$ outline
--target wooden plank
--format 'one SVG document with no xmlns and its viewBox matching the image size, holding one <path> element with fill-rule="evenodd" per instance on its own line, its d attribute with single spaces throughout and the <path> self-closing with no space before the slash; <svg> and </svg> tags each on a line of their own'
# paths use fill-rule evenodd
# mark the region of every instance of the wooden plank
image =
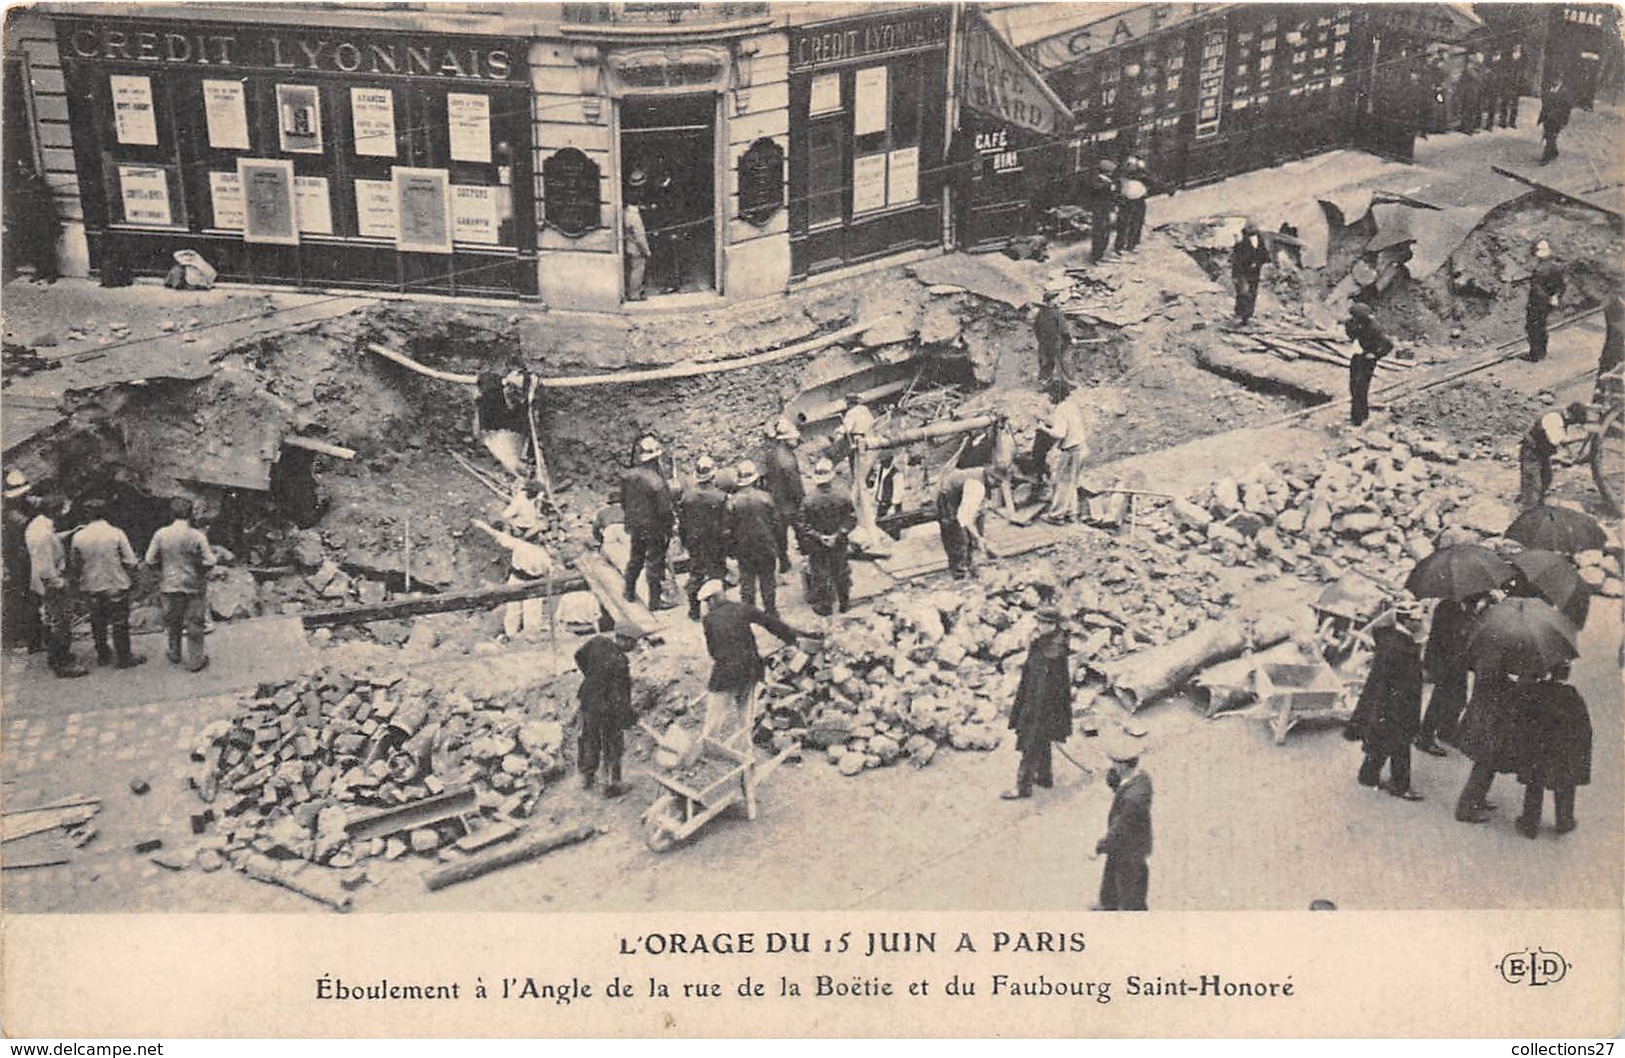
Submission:
<svg viewBox="0 0 1625 1058">
<path fill-rule="evenodd" d="M 345 460 L 353 460 L 357 454 L 355 450 L 341 446 L 330 444 L 309 438 L 297 436 L 283 438 L 283 442 L 285 446 L 297 448 L 331 456 Z"/>
<path fill-rule="evenodd" d="M 9 816 L 0 821 L 0 842 L 8 842 L 33 835 L 87 821 L 99 811 L 99 806 L 71 807 Z"/>
<path fill-rule="evenodd" d="M 585 590 L 589 583 L 582 577 L 565 578 L 504 585 L 461 592 L 452 592 L 395 600 L 379 604 L 312 612 L 299 615 L 305 628 L 355 624 L 378 620 L 389 620 L 426 614 L 488 608 L 498 604 L 552 594 Z"/>
</svg>

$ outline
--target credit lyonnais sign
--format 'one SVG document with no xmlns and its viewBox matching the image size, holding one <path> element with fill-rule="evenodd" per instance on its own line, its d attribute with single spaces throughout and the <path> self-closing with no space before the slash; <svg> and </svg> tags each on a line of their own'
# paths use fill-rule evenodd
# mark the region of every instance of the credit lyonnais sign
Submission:
<svg viewBox="0 0 1625 1058">
<path fill-rule="evenodd" d="M 960 87 L 964 104 L 977 112 L 1044 135 L 1070 134 L 1074 121 L 1068 108 L 1017 52 L 979 17 L 972 16 L 967 25 L 961 62 Z"/>
<path fill-rule="evenodd" d="M 790 69 L 800 71 L 883 57 L 892 54 L 947 45 L 951 12 L 945 4 L 933 10 L 919 10 L 839 22 L 793 30 L 791 34 Z"/>
<path fill-rule="evenodd" d="M 217 70 L 263 70 L 292 73 L 328 73 L 382 76 L 441 78 L 487 82 L 509 81 L 522 73 L 524 50 L 517 43 L 495 39 L 383 34 L 358 30 L 288 30 L 232 25 L 187 25 L 77 20 L 59 22 L 58 41 L 64 58 L 89 62 L 107 62 Z"/>
<path fill-rule="evenodd" d="M 1150 34 L 1197 18 L 1225 5 L 1213 3 L 1154 3 L 1133 6 L 1105 18 L 1094 20 L 1023 46 L 1021 50 L 1041 71 L 1049 71 L 1077 63 L 1095 52 L 1136 41 Z M 1081 4 L 1075 8 L 1081 20 L 1089 18 L 1091 5 Z"/>
</svg>

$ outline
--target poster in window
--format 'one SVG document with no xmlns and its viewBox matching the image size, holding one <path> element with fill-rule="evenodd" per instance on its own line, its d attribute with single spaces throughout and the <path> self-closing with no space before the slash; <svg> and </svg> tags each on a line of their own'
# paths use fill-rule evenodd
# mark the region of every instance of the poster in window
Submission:
<svg viewBox="0 0 1625 1058">
<path fill-rule="evenodd" d="M 201 81 L 209 145 L 212 149 L 229 150 L 249 150 L 250 145 L 245 102 L 245 90 L 242 81 L 205 80 Z"/>
<path fill-rule="evenodd" d="M 919 201 L 919 150 L 917 146 L 891 152 L 888 160 L 886 198 L 888 206 L 899 206 Z M 998 160 L 996 156 L 994 168 L 998 168 Z"/>
<path fill-rule="evenodd" d="M 393 174 L 398 223 L 397 248 L 404 252 L 451 253 L 453 240 L 450 180 L 448 170 L 396 167 Z"/>
<path fill-rule="evenodd" d="M 150 78 L 144 76 L 110 75 L 110 86 L 113 104 L 116 137 L 119 144 L 156 146 L 158 142 L 154 102 Z"/>
<path fill-rule="evenodd" d="M 167 175 L 167 171 L 160 166 L 120 165 L 118 168 L 125 223 L 133 225 L 154 226 L 167 226 L 172 224 Z"/>
<path fill-rule="evenodd" d="M 209 172 L 210 194 L 214 228 L 241 231 L 244 226 L 244 206 L 241 180 L 236 172 Z"/>
<path fill-rule="evenodd" d="M 310 85 L 280 85 L 276 85 L 281 150 L 292 153 L 322 153 L 323 140 L 318 87 Z"/>
<path fill-rule="evenodd" d="M 393 90 L 384 88 L 358 88 L 350 89 L 353 133 L 355 154 L 359 156 L 397 157 L 397 150 Z"/>
<path fill-rule="evenodd" d="M 451 158 L 456 161 L 490 164 L 491 158 L 490 99 L 483 94 L 447 93 L 448 126 Z"/>
<path fill-rule="evenodd" d="M 853 168 L 853 200 L 852 209 L 855 214 L 884 208 L 887 204 L 886 198 L 887 188 L 887 154 L 881 153 L 855 158 Z"/>
<path fill-rule="evenodd" d="M 888 101 L 888 69 L 882 65 L 858 70 L 855 76 L 853 136 L 860 136 L 883 132 L 887 129 Z"/>
<path fill-rule="evenodd" d="M 298 245 L 299 239 L 296 217 L 293 162 L 286 159 L 238 159 L 238 172 L 243 201 L 243 237 L 245 242 L 290 245 Z"/>
<path fill-rule="evenodd" d="M 358 180 L 354 181 L 358 228 L 358 232 L 362 237 L 381 238 L 395 240 L 399 234 L 393 181 L 381 180 Z"/>
<path fill-rule="evenodd" d="M 328 180 L 324 177 L 297 176 L 294 181 L 296 216 L 299 232 L 307 234 L 333 234 Z"/>
<path fill-rule="evenodd" d="M 842 106 L 840 76 L 837 72 L 816 75 L 812 80 L 809 103 L 809 113 L 815 115 L 840 110 Z"/>
<path fill-rule="evenodd" d="M 496 246 L 499 242 L 499 221 L 494 187 L 481 185 L 455 185 L 453 189 L 453 237 L 459 242 Z"/>
</svg>

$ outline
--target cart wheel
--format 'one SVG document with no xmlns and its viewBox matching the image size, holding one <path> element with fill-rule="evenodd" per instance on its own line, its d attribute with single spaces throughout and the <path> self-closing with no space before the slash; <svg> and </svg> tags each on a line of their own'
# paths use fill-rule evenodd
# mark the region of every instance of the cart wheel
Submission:
<svg viewBox="0 0 1625 1058">
<path fill-rule="evenodd" d="M 678 835 L 682 824 L 681 809 L 676 797 L 668 792 L 655 801 L 642 815 L 642 825 L 645 842 L 649 849 L 655 852 L 665 852 L 674 847 L 680 840 Z"/>
<path fill-rule="evenodd" d="M 1614 409 L 1604 417 L 1591 452 L 1590 462 L 1593 477 L 1604 504 L 1613 515 L 1618 516 L 1625 512 L 1622 502 L 1622 493 L 1625 489 L 1625 426 L 1619 409 Z"/>
</svg>

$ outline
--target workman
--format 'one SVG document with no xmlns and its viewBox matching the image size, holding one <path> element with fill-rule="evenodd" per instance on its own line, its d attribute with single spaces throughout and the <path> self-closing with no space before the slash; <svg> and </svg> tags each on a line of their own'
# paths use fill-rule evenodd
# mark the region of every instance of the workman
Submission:
<svg viewBox="0 0 1625 1058">
<path fill-rule="evenodd" d="M 1573 107 L 1573 100 L 1561 77 L 1557 75 L 1543 95 L 1541 110 L 1536 123 L 1541 127 L 1544 144 L 1543 152 L 1538 164 L 1546 165 L 1560 154 L 1557 145 L 1559 136 L 1569 122 Z"/>
<path fill-rule="evenodd" d="M 580 725 L 577 762 L 584 790 L 592 790 L 601 768 L 607 780 L 602 793 L 607 798 L 619 797 L 625 791 L 622 782 L 622 758 L 624 750 L 624 730 L 638 721 L 631 703 L 631 685 L 628 655 L 637 639 L 627 631 L 617 628 L 615 635 L 596 635 L 577 650 L 574 656 L 575 663 L 583 678 L 578 694 Z"/>
<path fill-rule="evenodd" d="M 1143 159 L 1136 155 L 1132 155 L 1125 160 L 1118 184 L 1118 210 L 1116 251 L 1121 252 L 1133 252 L 1140 244 L 1153 182 Z"/>
<path fill-rule="evenodd" d="M 67 578 L 67 554 L 63 536 L 57 529 L 57 524 L 67 513 L 67 503 L 60 495 L 42 498 L 38 513 L 27 526 L 24 536 L 29 562 L 30 590 L 39 598 L 49 666 L 58 678 L 77 678 L 88 674 L 88 670 L 74 660 L 71 648 L 72 615 L 70 590 Z"/>
<path fill-rule="evenodd" d="M 859 392 L 849 392 L 845 399 L 846 409 L 837 432 L 847 445 L 851 486 L 856 497 L 865 487 L 872 457 L 866 449 L 874 431 L 875 419 Z"/>
<path fill-rule="evenodd" d="M 752 461 L 744 460 L 737 466 L 738 490 L 728 499 L 724 512 L 724 537 L 728 544 L 730 556 L 736 560 L 740 581 L 740 596 L 745 604 L 754 606 L 759 588 L 765 612 L 777 617 L 776 570 L 778 559 L 778 540 L 782 527 L 780 514 L 771 496 L 760 487 L 758 470 Z"/>
<path fill-rule="evenodd" d="M 1066 357 L 1073 341 L 1069 321 L 1059 306 L 1060 291 L 1049 290 L 1045 292 L 1034 316 L 1034 334 L 1037 345 L 1038 367 L 1038 384 L 1042 387 L 1047 385 L 1059 374 L 1064 378 L 1067 374 Z"/>
<path fill-rule="evenodd" d="M 1350 421 L 1355 426 L 1363 425 L 1369 414 L 1369 390 L 1378 362 L 1394 350 L 1394 344 L 1380 329 L 1369 306 L 1360 302 L 1352 302 L 1349 307 L 1349 315 L 1344 324 L 1346 335 L 1359 346 L 1350 360 L 1349 387 L 1351 400 Z"/>
<path fill-rule="evenodd" d="M 1234 312 L 1239 323 L 1246 324 L 1254 314 L 1261 277 L 1262 268 L 1271 261 L 1272 254 L 1256 224 L 1249 219 L 1244 224 L 1241 234 L 1233 248 L 1230 265 L 1235 292 Z"/>
<path fill-rule="evenodd" d="M 1409 801 L 1423 800 L 1412 788 L 1410 748 L 1420 726 L 1423 679 L 1422 647 L 1423 633 L 1423 607 L 1417 599 L 1407 596 L 1398 601 L 1392 611 L 1378 620 L 1372 630 L 1374 649 L 1369 674 L 1343 736 L 1363 741 L 1364 757 L 1356 778 L 1362 786 L 1385 789 L 1394 797 Z M 1382 783 L 1381 774 L 1385 763 L 1389 769 L 1389 782 Z"/>
<path fill-rule="evenodd" d="M 172 522 L 155 533 L 144 556 L 147 566 L 157 566 L 160 572 L 159 590 L 163 600 L 163 618 L 168 640 L 167 658 L 173 664 L 181 664 L 194 673 L 206 668 L 210 661 L 204 649 L 205 624 L 207 616 L 206 588 L 208 571 L 216 565 L 216 556 L 205 534 L 191 524 L 194 513 L 192 500 L 177 496 L 171 503 Z"/>
<path fill-rule="evenodd" d="M 622 220 L 626 281 L 625 297 L 628 302 L 645 300 L 645 276 L 652 253 L 639 202 L 648 181 L 647 175 L 642 168 L 637 168 L 629 175 L 626 200 L 622 212 Z"/>
<path fill-rule="evenodd" d="M 700 590 L 699 597 L 706 608 L 703 626 L 707 649 L 713 663 L 705 704 L 702 737 L 715 737 L 726 728 L 730 732 L 742 720 L 749 726 L 753 719 L 755 693 L 765 670 L 752 626 L 762 626 L 787 644 L 801 638 L 822 639 L 821 633 L 798 631 L 771 613 L 764 612 L 747 602 L 729 601 L 721 580 L 708 581 Z"/>
<path fill-rule="evenodd" d="M 1147 860 L 1152 850 L 1152 823 L 1151 814 L 1153 791 L 1150 776 L 1140 768 L 1140 750 L 1126 741 L 1109 745 L 1107 755 L 1112 763 L 1105 780 L 1115 793 L 1109 812 L 1107 833 L 1095 845 L 1096 854 L 1106 856 L 1096 909 L 1108 911 L 1147 911 L 1149 872 Z"/>
<path fill-rule="evenodd" d="M 1020 756 L 1015 787 L 1000 794 L 1006 800 L 1031 798 L 1034 785 L 1047 789 L 1053 787 L 1052 742 L 1065 741 L 1071 734 L 1071 683 L 1067 632 L 1061 627 L 1062 615 L 1056 606 L 1046 604 L 1036 612 L 1037 634 L 1030 644 L 1007 726 L 1017 733 L 1016 748 Z"/>
<path fill-rule="evenodd" d="M 1523 358 L 1531 362 L 1540 362 L 1546 358 L 1548 351 L 1548 321 L 1551 314 L 1560 304 L 1566 285 L 1562 267 L 1552 259 L 1552 250 L 1548 241 L 1542 238 L 1535 241 L 1532 249 L 1535 265 L 1531 276 L 1526 308 L 1526 335 L 1529 347 Z"/>
<path fill-rule="evenodd" d="M 5 472 L 3 499 L 3 531 L 0 535 L 0 547 L 3 551 L 3 599 L 0 603 L 0 619 L 4 624 L 4 645 L 31 653 L 43 649 L 45 643 L 40 612 L 40 598 L 31 590 L 28 551 L 25 539 L 27 527 L 39 513 L 39 497 L 32 493 L 32 484 L 22 471 L 12 468 Z"/>
<path fill-rule="evenodd" d="M 1095 171 L 1084 175 L 1080 181 L 1079 194 L 1079 205 L 1089 212 L 1091 244 L 1090 254 L 1092 262 L 1099 262 L 1107 252 L 1112 232 L 1112 213 L 1117 195 L 1117 186 L 1113 176 L 1117 167 L 1113 159 L 1099 159 Z"/>
<path fill-rule="evenodd" d="M 554 569 L 554 562 L 546 547 L 537 540 L 491 530 L 492 539 L 510 553 L 510 568 L 507 583 L 512 586 L 538 582 L 550 576 Z M 508 602 L 504 609 L 504 633 L 510 641 L 523 635 L 533 640 L 549 627 L 543 599 L 540 595 L 527 598 Z"/>
<path fill-rule="evenodd" d="M 1039 430 L 1053 438 L 1054 443 L 1049 452 L 1050 476 L 1054 489 L 1044 520 L 1054 525 L 1075 521 L 1079 513 L 1079 497 L 1083 461 L 1089 453 L 1084 412 L 1080 401 L 1068 385 L 1056 382 L 1050 389 L 1049 395 L 1053 408 L 1050 422 L 1039 424 Z"/>
<path fill-rule="evenodd" d="M 1572 402 L 1562 412 L 1552 411 L 1543 414 L 1524 435 L 1519 449 L 1520 479 L 1519 507 L 1525 511 L 1541 506 L 1552 481 L 1554 457 L 1561 446 L 1584 439 L 1588 406 L 1580 402 Z"/>
<path fill-rule="evenodd" d="M 691 620 L 700 621 L 699 589 L 709 580 L 724 580 L 726 569 L 727 543 L 725 532 L 725 511 L 728 495 L 715 484 L 716 463 L 709 455 L 702 455 L 695 463 L 694 482 L 683 494 L 680 503 L 680 540 L 689 557 L 689 576 L 687 585 L 688 615 Z"/>
<path fill-rule="evenodd" d="M 936 497 L 936 506 L 939 531 L 951 574 L 957 580 L 968 578 L 973 570 L 973 553 L 979 549 L 992 558 L 998 555 L 988 544 L 983 533 L 983 519 L 989 489 L 1003 483 L 1004 469 L 996 465 L 954 470 L 943 476 Z"/>
<path fill-rule="evenodd" d="M 805 493 L 796 445 L 800 438 L 799 432 L 787 418 L 779 418 L 769 432 L 760 460 L 763 487 L 772 498 L 779 515 L 776 541 L 779 573 L 789 572 L 792 565 L 788 549 L 789 528 L 797 522 Z"/>
<path fill-rule="evenodd" d="M 118 668 L 129 669 L 146 662 L 147 656 L 133 653 L 131 648 L 129 594 L 132 584 L 130 575 L 139 565 L 139 561 L 124 531 L 106 521 L 106 500 L 100 497 L 92 497 L 83 503 L 83 511 L 89 521 L 74 534 L 70 550 L 72 568 L 76 571 L 79 590 L 86 600 L 98 663 L 105 666 L 116 662 Z"/>
<path fill-rule="evenodd" d="M 629 602 L 637 602 L 636 585 L 638 576 L 646 570 L 650 611 L 670 609 L 675 604 L 662 599 L 668 550 L 674 526 L 673 483 L 663 478 L 658 468 L 658 461 L 665 452 L 659 441 L 651 435 L 644 435 L 636 445 L 636 465 L 622 476 L 621 486 L 625 525 L 629 536 L 630 552 L 624 573 L 623 596 Z"/>
<path fill-rule="evenodd" d="M 821 458 L 813 467 L 811 478 L 814 488 L 802 504 L 798 525 L 798 539 L 802 552 L 808 556 L 807 599 L 815 613 L 826 617 L 835 607 L 843 614 L 850 610 L 851 573 L 849 559 L 849 538 L 857 523 L 855 509 L 849 493 L 835 484 L 835 471 L 831 460 Z"/>
</svg>

